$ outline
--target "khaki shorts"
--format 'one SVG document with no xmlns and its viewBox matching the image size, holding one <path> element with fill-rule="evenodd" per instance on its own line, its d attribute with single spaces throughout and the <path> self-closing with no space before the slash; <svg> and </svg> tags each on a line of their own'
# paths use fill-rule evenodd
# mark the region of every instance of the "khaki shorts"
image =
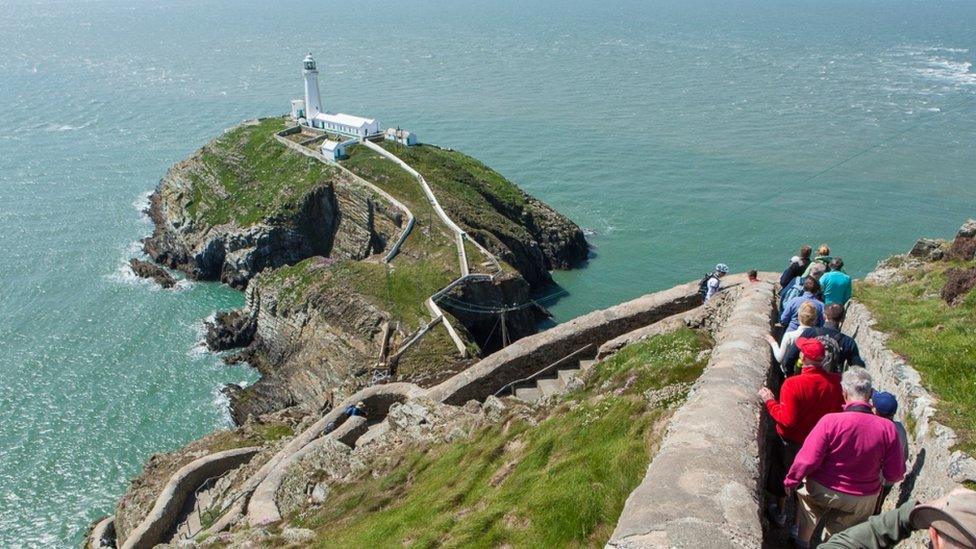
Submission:
<svg viewBox="0 0 976 549">
<path fill-rule="evenodd" d="M 797 517 L 799 528 L 800 540 L 808 541 L 818 522 L 824 519 L 824 531 L 829 535 L 833 535 L 850 527 L 864 522 L 873 514 L 879 494 L 859 496 L 842 493 L 825 487 L 815 481 L 807 479 L 804 486 L 797 491 L 799 506 Z"/>
</svg>

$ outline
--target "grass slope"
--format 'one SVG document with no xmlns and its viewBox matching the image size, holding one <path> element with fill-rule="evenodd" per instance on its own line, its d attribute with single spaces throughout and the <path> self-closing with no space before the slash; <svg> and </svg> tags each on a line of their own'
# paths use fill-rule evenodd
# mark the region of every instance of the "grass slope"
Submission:
<svg viewBox="0 0 976 549">
<path fill-rule="evenodd" d="M 629 347 L 601 364 L 583 388 L 567 394 L 564 400 L 539 418 L 538 424 L 516 414 L 501 423 L 475 433 L 465 440 L 409 451 L 393 471 L 375 478 L 367 472 L 354 483 L 335 487 L 325 508 L 293 521 L 317 531 L 319 547 L 484 547 L 504 545 L 527 547 L 602 546 L 609 537 L 629 493 L 638 484 L 659 441 L 661 424 L 684 398 L 688 383 L 698 378 L 706 362 L 698 354 L 710 344 L 701 334 L 685 329 L 672 334 L 661 335 Z M 643 392 L 680 384 L 671 398 L 648 401 Z"/>
<path fill-rule="evenodd" d="M 877 328 L 890 334 L 889 347 L 904 358 L 920 372 L 923 382 L 940 400 L 938 407 L 939 420 L 954 429 L 959 437 L 959 449 L 976 456 L 976 291 L 972 291 L 956 306 L 948 306 L 938 295 L 945 282 L 945 270 L 954 267 L 974 267 L 976 263 L 942 262 L 929 264 L 910 274 L 911 278 L 903 283 L 881 286 L 862 283 L 856 289 L 856 298 L 868 307 L 877 320 Z"/>
<path fill-rule="evenodd" d="M 190 214 L 199 221 L 211 225 L 217 225 L 232 222 L 244 227 L 253 225 L 272 217 L 288 217 L 294 214 L 303 196 L 319 185 L 327 184 L 337 173 L 336 169 L 286 148 L 274 139 L 274 133 L 285 128 L 285 118 L 267 118 L 254 125 L 241 125 L 226 133 L 205 146 L 200 157 L 204 169 L 192 172 L 189 176 L 193 198 L 189 208 Z"/>
</svg>

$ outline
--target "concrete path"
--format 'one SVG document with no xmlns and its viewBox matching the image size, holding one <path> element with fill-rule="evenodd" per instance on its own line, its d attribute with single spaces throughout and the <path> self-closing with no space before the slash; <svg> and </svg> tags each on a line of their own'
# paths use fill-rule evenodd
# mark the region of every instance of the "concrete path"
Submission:
<svg viewBox="0 0 976 549">
<path fill-rule="evenodd" d="M 685 403 L 674 415 L 658 452 L 648 467 L 644 480 L 630 495 L 607 547 L 620 548 L 662 548 L 681 547 L 754 549 L 762 546 L 763 533 L 760 521 L 760 458 L 759 454 L 760 418 L 756 393 L 764 384 L 770 367 L 770 352 L 764 336 L 769 333 L 774 309 L 774 285 L 768 281 L 742 286 L 740 297 L 723 329 L 718 332 L 710 361 Z"/>
</svg>

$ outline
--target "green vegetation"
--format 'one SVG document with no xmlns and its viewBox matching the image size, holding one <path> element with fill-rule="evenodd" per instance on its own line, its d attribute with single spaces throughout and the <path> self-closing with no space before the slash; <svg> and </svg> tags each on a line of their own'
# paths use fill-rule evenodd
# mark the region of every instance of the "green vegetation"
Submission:
<svg viewBox="0 0 976 549">
<path fill-rule="evenodd" d="M 395 154 L 423 175 L 432 188 L 442 206 L 453 219 L 466 227 L 470 234 L 477 235 L 483 243 L 487 239 L 499 239 L 503 241 L 526 240 L 531 237 L 521 224 L 524 212 L 529 208 L 527 195 L 513 183 L 475 159 L 461 153 L 427 145 L 406 147 L 390 142 L 383 142 L 382 146 Z"/>
<path fill-rule="evenodd" d="M 967 263 L 955 262 L 931 263 L 909 273 L 909 280 L 885 286 L 862 283 L 855 289 L 855 296 L 869 308 L 877 320 L 877 328 L 890 334 L 889 347 L 904 358 L 920 372 L 923 382 L 941 401 L 938 406 L 938 419 L 955 430 L 959 438 L 960 449 L 976 456 L 976 291 L 972 291 L 956 305 L 950 307 L 938 296 L 945 282 L 945 271 L 953 267 L 975 267 L 976 261 Z"/>
<path fill-rule="evenodd" d="M 417 327 L 429 318 L 424 302 L 429 296 L 452 281 L 457 276 L 456 272 L 441 269 L 436 262 L 412 261 L 396 262 L 392 265 L 371 262 L 347 260 L 337 261 L 326 260 L 320 257 L 312 257 L 293 265 L 260 274 L 262 286 L 278 288 L 279 303 L 285 307 L 301 307 L 314 296 L 339 291 L 352 290 L 410 326 Z"/>
<path fill-rule="evenodd" d="M 709 344 L 705 336 L 686 329 L 631 346 L 599 366 L 583 388 L 571 392 L 554 408 L 540 412 L 537 424 L 514 412 L 502 422 L 476 432 L 465 440 L 408 450 L 390 472 L 376 477 L 366 472 L 354 483 L 335 486 L 327 506 L 308 515 L 292 517 L 292 522 L 317 530 L 319 547 L 434 547 L 490 547 L 500 546 L 535 547 L 602 546 L 609 537 L 627 496 L 641 479 L 663 431 L 659 428 L 682 399 L 688 383 L 699 377 L 706 361 L 696 359 Z M 643 393 L 676 385 L 675 398 L 649 400 Z"/>
<path fill-rule="evenodd" d="M 286 148 L 274 139 L 274 134 L 286 127 L 284 118 L 268 118 L 254 125 L 242 125 L 223 135 L 204 147 L 200 159 L 203 169 L 195 170 L 189 175 L 193 200 L 189 206 L 189 213 L 199 221 L 212 225 L 233 222 L 241 226 L 249 226 L 273 217 L 287 218 L 296 213 L 307 193 L 319 186 L 328 184 L 337 173 L 336 169 Z"/>
</svg>

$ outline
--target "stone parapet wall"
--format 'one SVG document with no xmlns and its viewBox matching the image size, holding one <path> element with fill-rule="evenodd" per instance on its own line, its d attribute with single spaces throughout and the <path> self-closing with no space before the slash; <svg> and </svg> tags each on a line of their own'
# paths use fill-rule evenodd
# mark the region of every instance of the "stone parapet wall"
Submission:
<svg viewBox="0 0 976 549">
<path fill-rule="evenodd" d="M 764 337 L 770 332 L 774 308 L 774 283 L 760 282 L 743 286 L 724 327 L 716 335 L 716 344 L 706 370 L 696 383 L 684 405 L 673 416 L 660 449 L 649 465 L 644 480 L 629 496 L 617 525 L 607 546 L 617 548 L 652 548 L 693 547 L 755 549 L 762 546 L 763 532 L 760 517 L 761 468 L 760 453 L 761 428 L 759 404 L 756 394 L 766 381 L 770 365 L 769 347 Z"/>
<path fill-rule="evenodd" d="M 124 540 L 120 540 L 122 549 L 138 549 L 152 547 L 159 543 L 166 542 L 166 537 L 172 530 L 183 506 L 187 500 L 200 485 L 209 478 L 220 475 L 241 465 L 249 460 L 260 451 L 261 447 L 246 447 L 215 453 L 196 460 L 184 466 L 174 473 L 156 500 L 155 505 L 143 521 Z"/>
<path fill-rule="evenodd" d="M 701 305 L 697 281 L 654 293 L 605 309 L 586 314 L 537 334 L 523 338 L 493 354 L 466 370 L 430 390 L 430 397 L 445 403 L 460 405 L 472 399 L 480 400 L 494 393 L 509 383 L 526 377 L 587 345 L 594 345 L 590 357 L 596 354 L 598 346 L 614 338 L 646 326 L 673 315 L 685 312 Z M 724 284 L 730 287 L 735 284 L 747 284 L 745 275 L 729 275 L 724 280 Z"/>
<path fill-rule="evenodd" d="M 856 339 L 861 354 L 873 379 L 875 388 L 893 393 L 899 401 L 899 407 L 896 418 L 905 425 L 910 437 L 909 473 L 893 492 L 899 502 L 911 500 L 926 501 L 943 495 L 964 482 L 976 482 L 976 460 L 961 451 L 955 450 L 956 436 L 952 429 L 935 420 L 937 399 L 923 387 L 919 373 L 887 347 L 888 336 L 873 327 L 875 321 L 869 310 L 862 303 L 852 302 L 843 325 L 844 331 Z M 920 533 L 913 536 L 910 547 L 927 547 L 927 536 Z M 887 506 L 894 504 L 894 499 L 888 499 Z"/>
</svg>

